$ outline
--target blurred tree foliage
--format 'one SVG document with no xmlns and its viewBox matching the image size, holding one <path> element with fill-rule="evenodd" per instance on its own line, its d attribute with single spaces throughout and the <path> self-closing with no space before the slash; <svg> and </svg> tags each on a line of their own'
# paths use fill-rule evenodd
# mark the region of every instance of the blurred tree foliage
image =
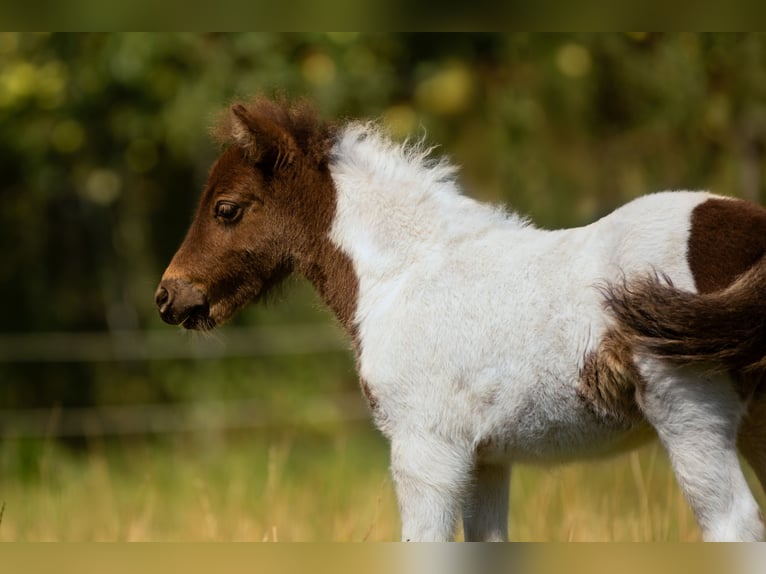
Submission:
<svg viewBox="0 0 766 574">
<path fill-rule="evenodd" d="M 206 136 L 212 116 L 234 97 L 279 92 L 313 99 L 325 117 L 380 117 L 396 137 L 424 135 L 462 166 L 466 192 L 481 199 L 505 202 L 546 226 L 582 225 L 636 195 L 667 188 L 709 188 L 722 193 L 763 201 L 766 133 L 766 36 L 757 34 L 717 35 L 633 33 L 601 35 L 283 34 L 24 34 L 0 33 L 0 250 L 1 332 L 160 328 L 151 298 L 158 277 L 181 240 L 216 148 Z M 4 405 L 98 400 L 103 367 L 88 365 L 0 365 L 0 401 Z M 263 316 L 250 313 L 239 321 L 248 322 Z"/>
</svg>

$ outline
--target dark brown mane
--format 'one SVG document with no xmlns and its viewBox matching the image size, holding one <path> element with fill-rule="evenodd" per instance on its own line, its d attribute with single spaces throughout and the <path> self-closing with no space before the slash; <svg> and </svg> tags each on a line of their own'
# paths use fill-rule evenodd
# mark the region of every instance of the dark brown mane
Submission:
<svg viewBox="0 0 766 574">
<path fill-rule="evenodd" d="M 322 120 L 313 104 L 304 98 L 291 101 L 282 96 L 275 100 L 271 100 L 261 96 L 257 96 L 248 101 L 233 101 L 231 106 L 220 113 L 210 131 L 215 141 L 223 145 L 227 145 L 233 142 L 232 133 L 234 117 L 229 111 L 230 108 L 239 105 L 243 106 L 251 116 L 267 118 L 287 131 L 302 151 L 319 163 L 325 161 L 328 155 L 336 129 L 334 124 Z"/>
</svg>

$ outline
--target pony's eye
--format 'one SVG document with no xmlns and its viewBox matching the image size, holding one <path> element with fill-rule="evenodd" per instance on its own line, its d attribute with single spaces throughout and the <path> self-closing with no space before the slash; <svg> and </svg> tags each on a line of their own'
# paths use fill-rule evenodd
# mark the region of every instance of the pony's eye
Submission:
<svg viewBox="0 0 766 574">
<path fill-rule="evenodd" d="M 231 222 L 237 219 L 241 212 L 240 206 L 230 201 L 219 201 L 215 207 L 215 216 L 220 219 L 227 222 Z"/>
</svg>

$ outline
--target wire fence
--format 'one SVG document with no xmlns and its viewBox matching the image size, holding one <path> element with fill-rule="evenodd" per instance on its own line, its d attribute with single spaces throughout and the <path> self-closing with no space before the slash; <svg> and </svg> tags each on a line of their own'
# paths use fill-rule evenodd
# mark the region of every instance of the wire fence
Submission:
<svg viewBox="0 0 766 574">
<path fill-rule="evenodd" d="M 120 330 L 105 332 L 57 332 L 0 334 L 0 363 L 69 362 L 138 361 L 174 359 L 240 357 L 301 354 L 347 351 L 350 345 L 338 328 L 331 324 L 308 324 L 302 325 L 227 328 L 218 330 L 213 334 L 170 330 Z"/>
<path fill-rule="evenodd" d="M 201 432 L 205 433 L 276 427 L 311 427 L 368 420 L 367 406 L 358 392 L 331 396 L 322 395 L 306 399 L 296 411 L 273 413 L 253 399 L 160 404 L 141 404 L 101 406 L 81 408 L 0 409 L 0 437 L 5 439 L 88 436 L 117 436 Z M 123 362 L 269 356 L 348 352 L 351 346 L 336 326 L 320 324 L 303 325 L 227 328 L 213 334 L 180 333 L 170 330 L 156 331 L 64 332 L 0 334 L 0 364 Z"/>
<path fill-rule="evenodd" d="M 0 410 L 0 437 L 6 439 L 90 436 L 94 437 L 189 433 L 210 433 L 240 430 L 294 427 L 309 428 L 327 427 L 332 425 L 362 422 L 369 419 L 368 411 L 359 393 L 347 393 L 334 396 L 315 397 L 308 401 L 298 411 L 270 412 L 254 400 L 205 402 L 185 404 L 152 404 L 64 409 L 57 407 L 48 409 Z"/>
</svg>

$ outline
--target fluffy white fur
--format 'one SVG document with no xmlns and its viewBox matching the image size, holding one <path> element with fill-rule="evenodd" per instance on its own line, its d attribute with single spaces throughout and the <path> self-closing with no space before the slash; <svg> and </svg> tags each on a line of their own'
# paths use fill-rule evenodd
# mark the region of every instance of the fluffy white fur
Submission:
<svg viewBox="0 0 766 574">
<path fill-rule="evenodd" d="M 392 144 L 371 125 L 351 124 L 342 131 L 333 151 L 331 170 L 338 194 L 336 215 L 331 240 L 351 258 L 359 283 L 357 311 L 360 373 L 377 402 L 374 414 L 378 426 L 391 442 L 391 466 L 400 507 L 403 540 L 449 540 L 462 512 L 467 540 L 506 540 L 510 464 L 515 461 L 550 461 L 616 452 L 646 428 L 640 427 L 618 430 L 598 422 L 575 395 L 584 355 L 597 347 L 608 323 L 598 286 L 607 281 L 658 271 L 667 275 L 677 287 L 694 291 L 694 281 L 685 256 L 692 209 L 712 195 L 700 192 L 668 192 L 641 197 L 593 224 L 580 228 L 552 231 L 538 229 L 517 216 L 462 196 L 449 164 L 428 162 L 423 147 Z M 681 485 L 700 520 L 705 539 L 755 540 L 765 535 L 756 504 L 744 482 L 732 441 L 742 408 L 729 384 L 691 384 L 695 374 L 674 372 L 647 360 L 638 363 L 643 376 L 654 386 L 643 412 L 669 451 Z M 710 469 L 695 456 L 702 449 L 713 449 L 722 467 Z"/>
</svg>

